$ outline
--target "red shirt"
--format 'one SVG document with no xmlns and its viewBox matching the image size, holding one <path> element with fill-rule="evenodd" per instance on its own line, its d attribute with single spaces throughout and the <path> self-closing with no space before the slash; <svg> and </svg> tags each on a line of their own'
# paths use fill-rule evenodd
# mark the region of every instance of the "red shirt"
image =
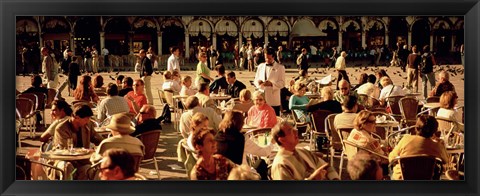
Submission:
<svg viewBox="0 0 480 196">
<path fill-rule="evenodd" d="M 138 114 L 135 111 L 134 107 L 132 103 L 128 98 L 129 96 L 133 97 L 136 104 L 138 105 L 139 109 L 144 105 L 148 104 L 147 103 L 147 99 L 145 95 L 143 94 L 135 94 L 134 91 L 130 91 L 123 97 L 127 100 L 130 111 L 130 113 Z"/>
</svg>

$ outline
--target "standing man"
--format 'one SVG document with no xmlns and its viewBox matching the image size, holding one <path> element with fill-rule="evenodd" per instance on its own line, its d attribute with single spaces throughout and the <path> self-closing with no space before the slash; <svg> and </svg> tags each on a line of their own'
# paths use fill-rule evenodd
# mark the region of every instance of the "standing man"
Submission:
<svg viewBox="0 0 480 196">
<path fill-rule="evenodd" d="M 276 60 L 280 65 L 282 62 L 283 57 L 282 55 L 283 47 L 281 46 L 279 46 L 276 54 Z"/>
<path fill-rule="evenodd" d="M 109 55 L 109 51 L 108 49 L 104 47 L 102 50 L 102 54 L 104 55 L 104 66 L 107 70 L 107 67 L 110 67 L 110 64 L 108 56 Z M 111 68 L 107 71 L 109 72 L 112 71 Z"/>
<path fill-rule="evenodd" d="M 423 93 L 425 100 L 428 96 L 427 84 L 427 80 L 429 81 L 432 91 L 435 87 L 435 75 L 433 71 L 433 67 L 436 63 L 435 59 L 433 55 L 430 51 L 429 49 L 429 45 L 425 45 L 423 48 L 423 55 L 421 56 L 422 60 L 422 66 L 421 73 L 422 79 Z"/>
<path fill-rule="evenodd" d="M 142 50 L 140 50 L 139 54 L 141 61 L 141 69 L 140 76 L 144 82 L 145 86 L 145 90 L 147 98 L 148 103 L 149 105 L 153 105 L 153 96 L 151 90 L 151 76 L 153 72 L 153 68 L 150 59 L 146 57 L 146 52 L 143 48 Z"/>
<path fill-rule="evenodd" d="M 466 65 L 465 64 L 465 50 L 464 45 L 463 43 L 460 47 L 460 51 L 461 57 L 462 66 Z"/>
<path fill-rule="evenodd" d="M 333 46 L 332 51 L 333 49 L 332 54 L 330 58 L 332 61 L 332 66 L 336 64 L 337 58 L 337 49 L 338 48 L 334 47 Z"/>
<path fill-rule="evenodd" d="M 414 90 L 414 92 L 418 92 L 418 69 L 421 62 L 421 58 L 420 55 L 417 54 L 417 48 L 415 44 L 412 48 L 412 53 L 410 54 L 409 55 L 407 59 L 407 89 L 412 90 Z"/>
<path fill-rule="evenodd" d="M 285 85 L 285 67 L 281 64 L 275 62 L 274 58 L 275 54 L 275 50 L 269 46 L 264 53 L 266 62 L 262 63 L 259 65 L 255 76 L 254 83 L 256 87 L 264 91 L 266 103 L 270 105 L 274 109 L 277 116 L 280 116 L 281 97 L 280 94 L 281 90 Z"/>
<path fill-rule="evenodd" d="M 29 49 L 26 47 L 25 46 L 22 50 L 22 54 L 21 55 L 22 59 L 23 71 L 23 76 L 25 76 L 27 74 L 29 65 L 30 65 L 31 54 Z"/>
<path fill-rule="evenodd" d="M 49 49 L 45 47 L 42 47 L 41 52 L 43 56 L 42 67 L 42 71 L 44 74 L 44 79 L 47 80 L 49 86 L 50 85 L 54 83 L 55 74 L 53 58 L 51 57 L 49 53 Z"/>
<path fill-rule="evenodd" d="M 92 67 L 92 55 L 90 47 L 87 46 L 87 47 L 84 53 L 84 64 L 85 72 L 89 73 L 93 68 Z"/>
<path fill-rule="evenodd" d="M 176 46 L 174 46 L 170 48 L 171 55 L 168 59 L 167 64 L 167 71 L 169 71 L 173 73 L 174 70 L 178 70 L 176 71 L 180 72 L 180 66 L 179 61 L 180 49 Z"/>
<path fill-rule="evenodd" d="M 338 73 L 337 78 L 337 90 L 339 90 L 339 83 L 342 79 L 348 81 L 346 82 L 350 83 L 349 78 L 346 72 L 346 63 L 345 58 L 347 55 L 345 51 L 342 51 L 340 57 L 336 60 L 335 67 Z"/>
<path fill-rule="evenodd" d="M 398 57 L 400 58 L 401 62 L 401 67 L 404 73 L 405 72 L 406 72 L 407 59 L 409 54 L 409 52 L 407 48 L 407 47 L 406 43 L 404 46 L 403 44 L 403 48 L 399 49 Z"/>
<path fill-rule="evenodd" d="M 96 46 L 92 46 L 92 53 L 91 51 L 92 57 L 92 69 L 93 73 L 98 73 L 99 61 L 99 54 L 97 48 L 96 50 Z"/>
<path fill-rule="evenodd" d="M 308 72 L 308 66 L 309 68 L 308 64 L 307 51 L 305 48 L 302 48 L 301 51 L 301 53 L 297 59 L 297 64 L 301 70 L 304 70 Z"/>
<path fill-rule="evenodd" d="M 246 45 L 242 45 L 239 51 L 239 55 L 240 61 L 239 66 L 239 70 L 242 70 L 246 68 L 244 66 L 246 61 L 247 55 L 247 50 Z"/>
<path fill-rule="evenodd" d="M 218 54 L 213 45 L 212 45 L 207 52 L 207 56 L 209 57 L 209 63 L 208 65 L 210 69 L 214 69 L 214 67 L 216 63 L 218 55 Z"/>
</svg>

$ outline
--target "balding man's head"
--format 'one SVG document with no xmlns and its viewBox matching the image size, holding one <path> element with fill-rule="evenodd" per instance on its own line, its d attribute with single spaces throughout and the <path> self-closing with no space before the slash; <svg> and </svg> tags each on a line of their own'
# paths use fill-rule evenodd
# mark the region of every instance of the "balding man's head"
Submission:
<svg viewBox="0 0 480 196">
<path fill-rule="evenodd" d="M 139 123 L 143 123 L 145 120 L 150 119 L 154 119 L 156 116 L 156 111 L 154 107 L 155 106 L 149 105 L 143 105 L 139 112 L 139 114 L 138 119 L 137 119 Z"/>
<path fill-rule="evenodd" d="M 342 94 L 344 95 L 348 95 L 350 91 L 350 86 L 349 82 L 345 80 L 340 80 L 338 86 L 339 84 L 339 88 Z"/>
<path fill-rule="evenodd" d="M 448 72 L 444 71 L 441 71 L 439 74 L 439 78 L 441 83 L 448 81 L 449 81 L 449 76 Z"/>
</svg>

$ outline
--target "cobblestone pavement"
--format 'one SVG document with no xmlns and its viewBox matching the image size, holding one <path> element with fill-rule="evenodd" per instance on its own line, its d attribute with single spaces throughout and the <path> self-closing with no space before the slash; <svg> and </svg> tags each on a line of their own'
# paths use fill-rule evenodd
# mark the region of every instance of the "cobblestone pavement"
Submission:
<svg viewBox="0 0 480 196">
<path fill-rule="evenodd" d="M 160 171 L 161 180 L 187 180 L 186 173 L 183 164 L 177 161 L 177 155 L 176 150 L 178 141 L 181 136 L 173 127 L 173 124 L 163 124 L 163 129 L 156 153 L 157 158 Z M 357 79 L 361 73 L 372 74 L 374 69 L 386 69 L 395 84 L 400 85 L 406 81 L 406 73 L 402 72 L 399 67 L 348 67 L 347 72 L 353 84 L 357 84 Z M 463 105 L 464 99 L 464 75 L 457 72 L 457 75 L 451 75 L 451 82 L 454 84 L 459 97 L 459 104 Z M 161 74 L 153 74 L 152 80 L 152 91 L 154 99 L 154 105 L 157 111 L 161 109 L 157 88 L 161 88 L 161 83 L 163 83 L 163 79 Z M 40 129 L 35 140 L 27 139 L 27 132 L 21 132 L 23 150 L 18 151 L 21 157 L 27 149 L 39 147 L 40 143 L 37 137 L 41 134 Z M 255 73 L 253 72 L 235 70 L 238 79 L 246 85 L 248 89 L 253 91 L 254 88 L 249 81 L 254 79 Z M 336 78 L 337 74 L 334 69 L 320 68 L 310 68 L 310 76 L 320 79 L 330 74 Z M 141 167 L 140 172 L 145 175 L 150 179 L 156 179 L 157 177 L 154 172 L 155 168 L 152 163 Z M 17 76 L 16 81 L 17 89 L 21 91 L 30 86 L 30 77 Z M 286 65 L 286 81 L 297 75 L 298 71 L 292 65 Z M 192 64 L 182 67 L 182 75 L 189 75 L 194 78 L 195 71 L 193 71 L 196 64 Z M 116 82 L 110 78 L 115 78 L 115 72 L 110 73 L 100 73 L 104 78 L 105 85 L 111 82 Z M 134 78 L 139 78 L 139 74 L 132 72 L 121 72 L 120 74 Z M 441 66 L 445 69 L 456 70 L 463 69 L 462 65 L 450 65 L 449 67 Z M 68 96 L 67 89 L 61 94 L 70 104 L 73 100 L 73 97 Z M 47 124 L 51 124 L 50 111 L 48 108 L 46 114 L 46 120 Z M 67 77 L 60 77 L 60 82 L 63 82 Z M 421 92 L 421 78 L 419 81 L 419 89 Z M 345 171 L 343 177 L 348 178 Z M 214 70 L 210 75 L 214 76 Z M 160 116 L 160 111 L 156 113 Z M 338 163 L 338 158 L 334 161 Z"/>
</svg>

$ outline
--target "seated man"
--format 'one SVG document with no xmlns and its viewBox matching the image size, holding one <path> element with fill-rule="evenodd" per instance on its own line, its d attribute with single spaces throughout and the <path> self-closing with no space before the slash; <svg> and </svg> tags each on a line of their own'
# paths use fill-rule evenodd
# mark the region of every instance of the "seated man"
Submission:
<svg viewBox="0 0 480 196">
<path fill-rule="evenodd" d="M 57 145 L 61 149 L 65 149 L 68 147 L 67 142 L 71 139 L 74 147 L 78 148 L 82 148 L 90 149 L 90 143 L 97 145 L 103 140 L 103 137 L 97 133 L 94 129 L 94 123 L 90 119 L 93 114 L 92 110 L 88 105 L 84 104 L 77 104 L 73 106 L 73 115 L 67 120 L 59 124 L 55 130 L 53 142 L 53 146 L 57 147 Z M 79 161 L 72 161 L 71 163 L 77 170 L 74 175 L 73 179 L 83 180 L 87 179 L 86 171 L 90 166 L 90 162 L 87 160 L 83 160 Z M 68 168 L 67 171 L 71 171 Z"/>
<path fill-rule="evenodd" d="M 216 109 L 216 105 L 213 99 L 210 98 L 210 91 L 208 85 L 210 84 L 206 83 L 200 83 L 199 86 L 199 90 L 195 95 L 198 99 L 201 106 L 202 107 L 209 107 L 215 110 Z"/>
<path fill-rule="evenodd" d="M 106 94 L 107 92 L 107 97 L 101 101 L 99 105 L 97 107 L 97 122 L 101 122 L 108 117 L 109 117 L 115 114 L 125 112 L 129 112 L 129 107 L 127 101 L 122 97 L 118 96 L 118 88 L 116 84 L 110 83 L 107 87 Z"/>
<path fill-rule="evenodd" d="M 227 84 L 228 82 L 227 93 L 225 93 L 229 95 L 233 98 L 238 98 L 240 94 L 240 92 L 244 89 L 246 89 L 246 87 L 243 83 L 236 79 L 235 73 L 232 71 L 227 74 Z"/>
<path fill-rule="evenodd" d="M 127 113 L 120 113 L 112 116 L 110 123 L 106 126 L 107 130 L 110 130 L 112 136 L 102 141 L 96 149 L 96 153 L 93 154 L 90 160 L 93 164 L 97 162 L 101 159 L 101 155 L 107 150 L 113 148 L 122 148 L 126 150 L 130 154 L 144 155 L 144 146 L 142 142 L 137 138 L 130 136 L 130 134 L 134 132 L 135 128 L 131 126 L 131 120 Z"/>
<path fill-rule="evenodd" d="M 134 136 L 136 136 L 140 134 L 155 130 L 162 130 L 162 126 L 160 125 L 160 121 L 164 119 L 160 116 L 159 118 L 155 118 L 156 116 L 156 111 L 153 105 L 144 105 L 140 110 L 139 116 L 138 114 L 137 117 L 137 124 L 135 128 L 135 131 L 131 134 L 129 135 Z"/>
<path fill-rule="evenodd" d="M 435 96 L 440 97 L 443 93 L 447 91 L 451 91 L 455 92 L 455 88 L 453 84 L 449 81 L 449 76 L 448 72 L 444 71 L 441 71 L 439 74 L 439 81 L 435 87 L 431 92 L 429 95 L 430 96 Z"/>
<path fill-rule="evenodd" d="M 365 94 L 372 97 L 377 98 L 378 98 L 380 93 L 380 89 L 375 84 L 376 80 L 376 76 L 373 74 L 369 74 L 371 75 L 368 75 L 367 83 L 364 84 L 357 88 L 357 90 L 356 90 L 358 94 Z"/>
<path fill-rule="evenodd" d="M 51 111 L 51 115 L 53 122 L 41 136 L 40 139 L 41 142 L 48 142 L 51 137 L 55 134 L 55 130 L 58 125 L 63 122 L 69 119 L 72 113 L 72 109 L 68 103 L 62 100 L 54 100 L 52 103 Z"/>
<path fill-rule="evenodd" d="M 382 180 L 383 178 L 383 171 L 376 159 L 375 160 L 372 156 L 365 152 L 358 152 L 353 158 L 348 161 L 347 170 L 350 176 L 351 180 Z"/>
<path fill-rule="evenodd" d="M 164 74 L 164 82 L 162 85 L 162 89 L 165 91 L 169 91 L 173 93 L 178 94 L 182 88 L 178 82 L 179 81 L 173 80 L 173 78 L 172 74 L 170 71 L 166 71 Z"/>
<path fill-rule="evenodd" d="M 134 82 L 132 78 L 130 77 L 125 77 L 127 78 L 123 78 L 122 84 L 123 84 L 121 89 L 118 94 L 119 94 L 119 96 L 123 97 L 128 93 L 131 91 L 133 91 L 133 84 Z"/>
<path fill-rule="evenodd" d="M 390 78 L 386 76 L 385 76 L 380 79 L 380 83 L 382 86 L 383 87 L 380 93 L 379 100 L 381 105 L 386 105 L 386 98 L 392 96 L 402 96 L 406 94 L 400 86 L 395 86 Z"/>
<path fill-rule="evenodd" d="M 299 142 L 297 130 L 285 121 L 283 121 L 272 127 L 272 136 L 275 142 L 279 145 L 280 149 L 276 155 L 272 164 L 271 173 L 273 180 L 339 180 L 339 176 L 332 166 L 327 166 L 329 164 L 313 153 L 303 148 L 295 148 Z"/>
<path fill-rule="evenodd" d="M 224 89 L 226 92 L 226 90 L 228 86 L 227 80 L 225 76 L 225 67 L 221 64 L 217 64 L 215 68 L 215 69 L 217 72 L 217 76 L 214 81 L 210 84 L 209 88 L 210 92 L 216 93 L 217 94 L 219 90 L 220 89 Z"/>
<path fill-rule="evenodd" d="M 342 104 L 342 106 L 343 112 L 339 114 L 336 115 L 334 119 L 334 127 L 339 127 L 352 128 L 354 127 L 353 122 L 357 115 L 358 106 L 357 103 L 357 98 L 353 96 L 350 96 L 346 98 Z"/>
<path fill-rule="evenodd" d="M 107 150 L 103 154 L 103 158 L 100 165 L 100 171 L 99 176 L 101 180 L 135 180 L 135 172 L 136 170 L 134 157 L 130 153 L 123 149 L 119 148 L 115 148 Z"/>
<path fill-rule="evenodd" d="M 349 96 L 353 96 L 358 97 L 358 95 L 356 91 L 351 91 L 350 89 L 351 87 L 349 82 L 345 80 L 340 80 L 338 84 L 340 91 L 336 91 L 334 95 L 334 100 L 338 101 L 339 103 L 343 103 L 344 99 Z"/>
<path fill-rule="evenodd" d="M 67 148 L 67 140 L 71 138 L 73 141 L 74 147 L 81 147 L 89 149 L 90 147 L 90 143 L 97 145 L 103 140 L 103 137 L 97 133 L 94 129 L 94 123 L 90 119 L 93 114 L 92 110 L 88 105 L 82 104 L 77 104 L 73 106 L 73 115 L 67 120 L 59 124 L 55 130 L 54 138 L 53 142 L 54 146 L 59 146 L 62 148 Z"/>
<path fill-rule="evenodd" d="M 322 101 L 318 103 L 310 105 L 307 105 L 307 112 L 312 112 L 318 110 L 327 110 L 332 112 L 333 113 L 340 113 L 342 112 L 342 108 L 341 103 L 333 99 L 334 94 L 332 89 L 331 88 L 327 86 L 322 88 L 321 93 Z"/>
<path fill-rule="evenodd" d="M 206 107 L 201 107 L 199 101 L 199 99 L 195 96 L 191 96 L 186 99 L 185 105 L 187 110 L 187 111 L 182 114 L 179 121 L 179 130 L 181 134 L 184 138 L 188 138 L 190 131 L 191 133 L 191 126 L 190 128 L 192 116 L 194 115 L 194 114 L 199 112 L 205 115 L 209 120 L 209 126 L 207 126 L 217 130 L 218 126 L 222 119 L 221 116 L 216 113 L 212 108 Z"/>
<path fill-rule="evenodd" d="M 140 109 L 142 106 L 147 104 L 147 98 L 144 92 L 145 87 L 144 82 L 142 79 L 136 79 L 133 85 L 134 85 L 134 90 L 127 93 L 124 97 L 129 105 L 130 110 L 129 112 L 133 114 L 138 114 Z"/>
</svg>

